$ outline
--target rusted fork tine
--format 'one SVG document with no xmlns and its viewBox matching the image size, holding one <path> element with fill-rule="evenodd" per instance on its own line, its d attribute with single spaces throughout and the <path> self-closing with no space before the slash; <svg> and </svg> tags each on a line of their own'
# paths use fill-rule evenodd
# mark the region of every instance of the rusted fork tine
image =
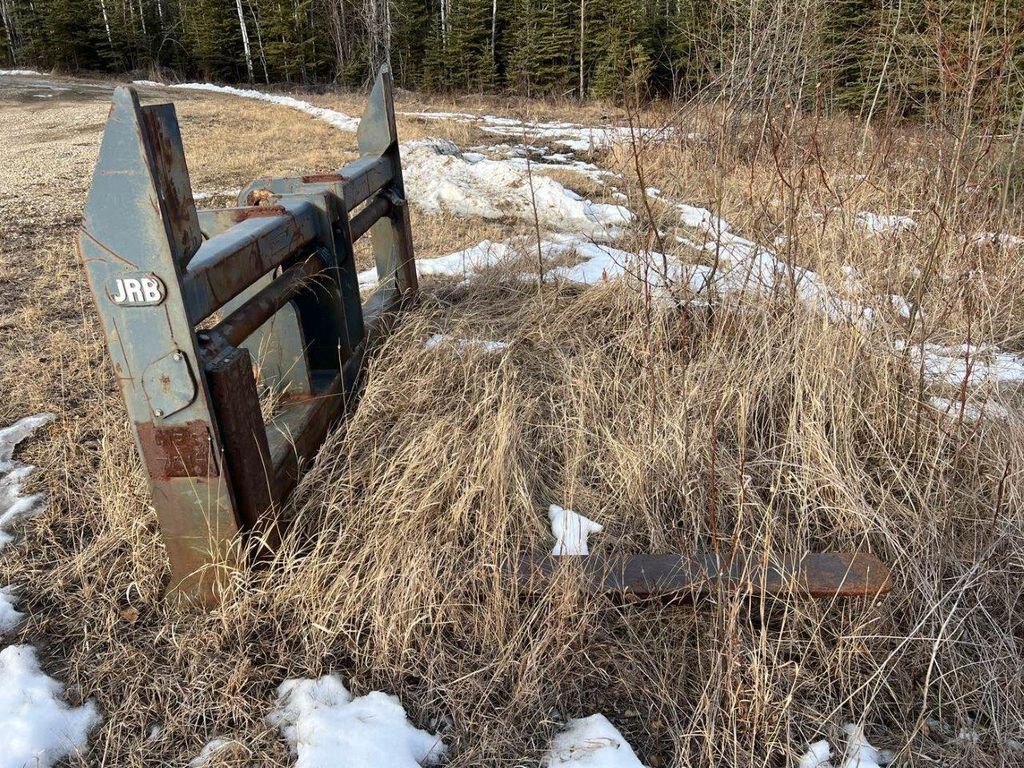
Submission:
<svg viewBox="0 0 1024 768">
<path fill-rule="evenodd" d="M 879 559 L 870 554 L 820 553 L 771 565 L 737 556 L 730 562 L 713 554 L 687 555 L 672 554 L 662 555 L 645 554 L 610 558 L 600 556 L 523 558 L 520 563 L 518 577 L 521 585 L 530 593 L 542 593 L 558 575 L 568 569 L 579 568 L 590 592 L 594 593 L 634 595 L 640 597 L 696 597 L 724 587 L 728 590 L 770 595 L 801 594 L 816 598 L 843 597 L 871 597 L 888 593 L 892 587 L 889 570 Z"/>
</svg>

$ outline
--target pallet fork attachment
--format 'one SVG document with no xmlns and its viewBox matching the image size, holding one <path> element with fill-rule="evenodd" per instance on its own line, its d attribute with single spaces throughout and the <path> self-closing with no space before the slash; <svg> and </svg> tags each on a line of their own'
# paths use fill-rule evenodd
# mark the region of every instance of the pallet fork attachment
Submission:
<svg viewBox="0 0 1024 768">
<path fill-rule="evenodd" d="M 237 208 L 196 210 L 174 105 L 142 106 L 134 88 L 116 88 L 79 235 L 79 254 L 92 291 L 149 483 L 171 567 L 171 588 L 214 606 L 231 571 L 243 562 L 238 533 L 252 534 L 271 547 L 279 536 L 275 511 L 295 486 L 302 463 L 315 453 L 357 382 L 369 340 L 386 326 L 386 319 L 414 299 L 418 288 L 389 74 L 385 66 L 378 75 L 356 135 L 360 157 L 334 174 L 256 180 L 241 194 Z M 361 302 L 353 251 L 355 240 L 370 232 L 380 285 L 366 303 Z M 279 412 L 266 424 L 261 414 L 257 383 L 285 392 Z"/>
<path fill-rule="evenodd" d="M 242 540 L 271 550 L 280 538 L 276 512 L 297 484 L 303 461 L 313 456 L 354 392 L 369 342 L 385 328 L 388 319 L 416 297 L 418 287 L 389 73 L 385 66 L 378 75 L 357 133 L 360 158 L 332 174 L 256 180 L 241 194 L 237 208 L 196 210 L 175 110 L 172 104 L 142 105 L 132 87 L 116 88 L 79 236 L 79 252 L 99 314 L 151 490 L 171 568 L 171 589 L 215 606 L 231 572 L 243 564 Z M 650 554 L 619 558 L 523 558 L 515 576 L 528 593 L 543 590 L 565 569 L 581 568 L 586 588 L 593 592 L 671 598 L 697 596 L 718 587 L 765 594 L 799 593 L 817 597 L 875 596 L 890 590 L 889 570 L 872 555 L 819 554 L 771 565 L 735 558 Z M 376 291 L 362 303 L 354 259 L 354 242 L 370 232 L 379 280 Z M 264 423 L 256 382 L 284 393 L 279 412 Z"/>
</svg>

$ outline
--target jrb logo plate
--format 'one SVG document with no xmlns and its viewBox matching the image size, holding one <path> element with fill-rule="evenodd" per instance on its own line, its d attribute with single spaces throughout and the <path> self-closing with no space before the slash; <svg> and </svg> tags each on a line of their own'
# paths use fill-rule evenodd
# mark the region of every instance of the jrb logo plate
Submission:
<svg viewBox="0 0 1024 768">
<path fill-rule="evenodd" d="M 121 306 L 157 306 L 164 300 L 166 293 L 165 287 L 161 280 L 152 273 L 138 273 L 126 273 L 118 277 L 108 280 L 106 288 L 107 295 L 114 304 Z"/>
</svg>

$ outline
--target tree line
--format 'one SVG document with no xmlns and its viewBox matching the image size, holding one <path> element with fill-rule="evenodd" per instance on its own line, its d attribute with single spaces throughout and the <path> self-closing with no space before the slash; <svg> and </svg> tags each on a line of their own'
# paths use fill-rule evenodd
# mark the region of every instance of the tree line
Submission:
<svg viewBox="0 0 1024 768">
<path fill-rule="evenodd" d="M 685 98 L 706 91 L 744 102 L 807 105 L 813 102 L 839 109 L 907 113 L 931 109 L 968 84 L 979 97 L 979 108 L 1014 111 L 1024 91 L 1024 10 L 1017 0 L 0 0 L 0 66 L 33 66 L 69 71 L 127 72 L 231 82 L 362 85 L 382 62 L 390 62 L 400 87 L 436 91 L 509 93 L 530 96 L 619 99 L 629 96 Z"/>
</svg>

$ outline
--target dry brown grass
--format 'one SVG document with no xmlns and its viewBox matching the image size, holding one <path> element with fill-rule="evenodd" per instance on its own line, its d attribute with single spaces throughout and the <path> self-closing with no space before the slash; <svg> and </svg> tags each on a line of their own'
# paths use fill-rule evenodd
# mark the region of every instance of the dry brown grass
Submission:
<svg viewBox="0 0 1024 768">
<path fill-rule="evenodd" d="M 57 412 L 59 421 L 25 449 L 51 504 L 0 557 L 0 583 L 20 583 L 27 620 L 15 639 L 38 644 L 47 670 L 68 683 L 72 700 L 95 697 L 106 719 L 78 764 L 127 766 L 182 764 L 216 734 L 240 742 L 220 765 L 288 765 L 287 749 L 263 720 L 282 678 L 338 672 L 355 693 L 380 688 L 397 693 L 418 725 L 439 729 L 452 746 L 452 765 L 536 765 L 558 721 L 601 711 L 617 724 L 649 766 L 788 765 L 816 737 L 838 738 L 841 722 L 862 720 L 873 743 L 899 751 L 899 765 L 1009 764 L 1022 759 L 1005 744 L 1024 735 L 1022 437 L 1019 423 L 956 423 L 922 406 L 919 377 L 891 348 L 909 329 L 889 314 L 870 332 L 831 323 L 797 303 L 748 301 L 692 314 L 653 304 L 622 284 L 584 290 L 522 283 L 496 271 L 464 288 L 426 281 L 422 302 L 374 357 L 359 411 L 327 443 L 294 498 L 292 534 L 269 569 L 239 574 L 222 608 L 209 614 L 183 610 L 160 599 L 167 572 L 144 482 L 72 245 L 106 105 L 4 107 L 0 111 L 2 169 L 0 424 L 43 409 Z M 915 270 L 931 265 L 917 333 L 960 341 L 966 336 L 1015 344 L 1022 323 L 1020 251 L 964 249 L 954 235 L 966 227 L 1022 232 L 1019 208 L 1001 221 L 971 196 L 942 209 L 932 180 L 946 157 L 941 141 L 915 130 L 879 137 L 858 157 L 859 126 L 844 122 L 799 125 L 775 151 L 709 112 L 680 116 L 679 128 L 703 136 L 644 148 L 646 184 L 720 212 L 741 232 L 762 242 L 789 235 L 788 257 L 841 283 L 841 264 L 858 266 L 877 296 L 911 290 Z M 605 523 L 597 552 L 691 551 L 733 546 L 771 558 L 835 549 L 872 551 L 893 567 L 896 590 L 878 601 L 760 601 L 722 592 L 696 608 L 585 600 L 571 578 L 540 599 L 521 596 L 504 573 L 520 554 L 550 547 L 545 509 L 561 502 Z M 347 141 L 306 117 L 264 105 L 176 93 L 195 188 L 241 186 L 256 175 L 331 168 Z M 420 255 L 434 255 L 509 233 L 501 225 L 416 214 L 414 230 Z M 919 229 L 901 237 L 870 238 L 855 228 L 853 215 L 861 209 L 918 213 Z M 507 354 L 426 352 L 422 340 L 434 331 L 510 342 Z M 623 152 L 603 161 L 630 174 L 633 159 Z M 651 245 L 655 236 L 641 223 L 628 242 Z M 658 225 L 671 234 L 679 223 L 657 206 Z M 975 729 L 977 742 L 955 738 L 960 729 Z"/>
</svg>

